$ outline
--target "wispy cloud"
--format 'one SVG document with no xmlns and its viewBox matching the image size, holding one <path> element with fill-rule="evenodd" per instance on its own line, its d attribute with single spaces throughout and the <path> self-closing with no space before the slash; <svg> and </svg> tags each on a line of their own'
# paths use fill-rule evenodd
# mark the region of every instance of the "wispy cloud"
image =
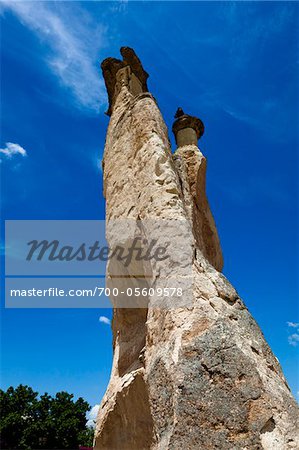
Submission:
<svg viewBox="0 0 299 450">
<path fill-rule="evenodd" d="M 95 427 L 95 423 L 96 419 L 99 409 L 100 404 L 96 404 L 96 405 L 92 407 L 92 408 L 87 414 L 87 424 L 86 422 L 87 427 L 93 428 Z"/>
<path fill-rule="evenodd" d="M 296 347 L 299 343 L 299 334 L 296 332 L 288 336 L 288 341 L 290 345 Z M 287 324 L 289 328 L 295 329 L 299 328 L 299 323 L 295 322 L 292 322 L 288 321 Z M 294 329 L 293 331 L 295 331 Z"/>
<path fill-rule="evenodd" d="M 93 112 L 98 111 L 101 105 L 106 101 L 106 97 L 103 82 L 99 75 L 97 67 L 101 49 L 105 46 L 106 25 L 97 23 L 86 11 L 74 4 L 70 5 L 64 2 L 13 2 L 5 0 L 1 2 L 1 10 L 9 10 L 17 16 L 21 23 L 31 29 L 45 45 L 45 59 L 52 72 L 57 76 L 60 84 L 70 91 L 77 105 Z"/>
<path fill-rule="evenodd" d="M 24 157 L 27 156 L 27 153 L 25 149 L 17 143 L 7 142 L 4 148 L 0 148 L 0 153 L 4 155 L 7 158 L 11 159 L 13 156 L 20 155 Z"/>
<path fill-rule="evenodd" d="M 232 182 L 228 179 L 220 181 L 216 178 L 212 181 L 213 185 L 233 203 L 244 206 L 244 205 L 251 206 L 259 204 L 263 204 L 270 201 L 280 207 L 288 208 L 292 207 L 292 196 L 285 187 L 284 180 L 280 175 L 274 177 L 273 174 L 266 173 L 262 176 L 257 173 L 247 177 L 240 181 L 235 180 Z M 238 182 L 238 187 L 236 190 L 236 182 Z"/>
<path fill-rule="evenodd" d="M 299 335 L 298 333 L 294 333 L 292 334 L 288 337 L 288 341 L 291 346 L 297 346 L 299 342 Z"/>
<path fill-rule="evenodd" d="M 111 320 L 105 316 L 100 316 L 99 318 L 99 322 L 102 323 L 107 324 L 105 325 L 109 325 L 111 324 Z"/>
<path fill-rule="evenodd" d="M 214 110 L 222 110 L 236 120 L 257 130 L 269 139 L 276 141 L 284 142 L 290 138 L 290 123 L 295 123 L 296 118 L 286 112 L 292 103 L 296 90 L 296 83 L 286 83 L 282 77 L 283 90 L 277 86 L 277 77 L 282 75 L 286 70 L 292 70 L 295 75 L 297 61 L 294 56 L 293 61 L 281 54 L 279 60 L 281 64 L 273 64 L 272 72 L 267 73 L 268 69 L 266 62 L 269 58 L 270 43 L 277 41 L 283 41 L 286 30 L 293 29 L 296 15 L 295 7 L 287 2 L 284 6 L 279 2 L 273 9 L 265 11 L 261 14 L 259 5 L 255 2 L 248 2 L 244 5 L 239 2 L 222 2 L 217 11 L 225 32 L 216 34 L 209 39 L 199 35 L 201 44 L 205 52 L 209 51 L 213 55 L 214 47 L 218 46 L 217 58 L 210 57 L 206 63 L 208 67 L 208 74 L 212 73 L 211 77 L 207 79 L 196 99 L 204 108 Z M 218 56 L 220 48 L 223 52 Z"/>
<path fill-rule="evenodd" d="M 265 44 L 269 38 L 273 39 L 281 35 L 294 19 L 296 15 L 296 10 L 294 6 L 279 4 L 274 8 L 270 9 L 262 14 L 260 14 L 260 5 L 253 3 L 249 3 L 243 6 L 235 2 L 223 2 L 218 9 L 218 13 L 231 28 L 232 36 L 231 34 L 230 57 L 231 63 L 236 67 L 244 68 L 244 64 L 250 63 L 255 57 L 256 53 L 264 49 Z"/>
</svg>

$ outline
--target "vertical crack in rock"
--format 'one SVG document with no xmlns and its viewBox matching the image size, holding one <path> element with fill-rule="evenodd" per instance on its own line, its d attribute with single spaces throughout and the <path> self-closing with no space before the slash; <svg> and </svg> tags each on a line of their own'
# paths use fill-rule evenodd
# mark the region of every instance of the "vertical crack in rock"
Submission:
<svg viewBox="0 0 299 450">
<path fill-rule="evenodd" d="M 196 144 L 205 130 L 201 120 L 187 114 L 179 107 L 173 128 L 177 145 L 175 152 L 171 153 L 167 129 L 155 100 L 147 90 L 147 74 L 133 50 L 123 46 L 121 52 L 123 59 L 108 58 L 101 64 L 108 94 L 110 119 L 105 146 L 103 170 L 106 208 L 107 239 L 112 250 L 118 246 L 128 249 L 136 237 L 142 239 L 159 238 L 169 255 L 165 263 L 156 259 L 136 261 L 127 267 L 123 262 L 109 260 L 107 267 L 107 286 L 124 291 L 128 288 L 161 289 L 183 286 L 183 295 L 179 298 L 144 296 L 137 299 L 113 297 L 114 313 L 112 325 L 114 355 L 110 381 L 100 407 L 96 426 L 94 448 L 109 450 L 147 450 L 265 449 L 269 450 L 294 449 L 299 447 L 297 434 L 298 412 L 297 406 L 290 392 L 278 361 L 267 344 L 261 331 L 233 287 L 221 273 L 223 261 L 219 238 L 205 192 L 206 160 Z"/>
</svg>

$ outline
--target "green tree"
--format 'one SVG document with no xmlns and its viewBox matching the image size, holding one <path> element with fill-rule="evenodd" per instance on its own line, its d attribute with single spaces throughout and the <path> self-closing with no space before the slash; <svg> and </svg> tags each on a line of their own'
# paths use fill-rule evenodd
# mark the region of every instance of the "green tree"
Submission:
<svg viewBox="0 0 299 450">
<path fill-rule="evenodd" d="M 27 429 L 29 429 L 35 421 L 35 414 L 38 401 L 37 397 L 37 393 L 27 386 L 20 385 L 15 389 L 11 386 L 5 393 L 2 389 L 0 392 L 0 400 L 1 422 L 0 426 L 1 436 L 1 448 L 10 448 L 14 449 L 21 448 L 28 449 L 28 445 L 23 440 Z"/>
<path fill-rule="evenodd" d="M 58 392 L 54 398 L 46 393 L 38 399 L 38 393 L 34 392 L 30 387 L 20 385 L 15 390 L 12 386 L 5 392 L 1 390 L 0 395 L 1 425 L 0 424 L 1 438 L 1 448 L 6 449 L 22 449 L 26 450 L 35 449 L 76 449 L 80 445 L 89 446 L 91 442 L 91 435 L 94 433 L 86 427 L 86 412 L 90 410 L 90 405 L 80 397 L 76 402 L 73 395 L 66 392 Z"/>
<path fill-rule="evenodd" d="M 79 434 L 79 444 L 86 447 L 91 447 L 93 446 L 94 432 L 94 428 L 90 427 L 87 428 Z"/>
</svg>

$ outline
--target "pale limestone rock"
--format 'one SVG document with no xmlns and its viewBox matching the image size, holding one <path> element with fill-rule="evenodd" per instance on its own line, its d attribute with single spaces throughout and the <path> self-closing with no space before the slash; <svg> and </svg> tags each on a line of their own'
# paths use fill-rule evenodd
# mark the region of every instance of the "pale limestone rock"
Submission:
<svg viewBox="0 0 299 450">
<path fill-rule="evenodd" d="M 177 283 L 185 288 L 183 298 L 166 299 L 144 298 L 139 307 L 115 308 L 112 326 L 114 354 L 111 379 L 99 411 L 95 435 L 95 449 L 118 450 L 152 450 L 259 449 L 274 450 L 298 448 L 296 433 L 298 410 L 283 375 L 279 364 L 266 342 L 258 326 L 232 286 L 220 272 L 223 262 L 217 230 L 205 196 L 205 180 L 206 160 L 197 147 L 193 132 L 183 133 L 182 122 L 178 126 L 178 149 L 171 155 L 167 130 L 154 98 L 146 90 L 147 75 L 137 58 L 125 49 L 122 54 L 130 55 L 125 61 L 111 60 L 104 70 L 108 90 L 111 116 L 107 134 L 104 158 L 104 188 L 106 200 L 107 237 L 111 248 L 118 244 L 128 246 L 137 233 L 147 237 L 158 237 L 168 248 L 170 256 L 166 263 L 155 261 L 124 267 L 112 261 L 107 266 L 107 284 L 124 288 L 140 285 L 135 275 L 145 274 L 144 287 L 166 287 Z M 190 129 L 198 136 L 198 123 L 193 120 Z M 118 306 L 119 298 L 111 299 Z M 112 278 L 120 274 L 125 277 Z"/>
<path fill-rule="evenodd" d="M 206 159 L 199 150 L 193 143 L 178 147 L 173 156 L 177 170 L 180 179 L 188 217 L 192 225 L 193 233 L 196 243 L 197 248 L 199 248 L 207 259 L 217 270 L 221 271 L 223 267 L 223 259 L 218 235 L 214 220 L 209 207 L 206 195 Z M 193 142 L 194 135 L 190 135 L 190 142 Z M 179 130 L 180 133 L 185 130 Z"/>
</svg>

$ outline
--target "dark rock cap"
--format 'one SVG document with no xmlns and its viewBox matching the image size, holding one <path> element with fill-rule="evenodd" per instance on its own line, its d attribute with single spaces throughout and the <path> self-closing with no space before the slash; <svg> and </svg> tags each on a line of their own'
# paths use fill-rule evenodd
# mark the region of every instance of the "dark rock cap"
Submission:
<svg viewBox="0 0 299 450">
<path fill-rule="evenodd" d="M 182 108 L 180 106 L 177 110 L 175 116 L 174 114 L 174 118 L 179 118 L 183 116 L 184 114 L 185 116 L 185 114 Z"/>
<path fill-rule="evenodd" d="M 178 119 L 174 121 L 172 128 L 172 130 L 176 138 L 177 133 L 181 130 L 187 128 L 191 128 L 195 130 L 197 137 L 199 140 L 204 133 L 204 124 L 199 118 L 185 114 L 182 108 L 178 108 L 178 109 L 174 117 Z"/>
<path fill-rule="evenodd" d="M 131 70 L 139 80 L 142 86 L 143 93 L 148 91 L 147 84 L 147 80 L 149 76 L 147 72 L 143 68 L 141 62 L 132 48 L 128 47 L 121 47 L 120 52 L 123 58 L 123 60 L 116 59 L 111 57 L 106 58 L 101 64 L 101 67 L 108 95 L 109 106 L 106 114 L 110 116 L 112 111 L 113 100 L 115 89 L 116 79 L 116 75 L 119 70 L 127 66 L 130 66 Z"/>
</svg>

